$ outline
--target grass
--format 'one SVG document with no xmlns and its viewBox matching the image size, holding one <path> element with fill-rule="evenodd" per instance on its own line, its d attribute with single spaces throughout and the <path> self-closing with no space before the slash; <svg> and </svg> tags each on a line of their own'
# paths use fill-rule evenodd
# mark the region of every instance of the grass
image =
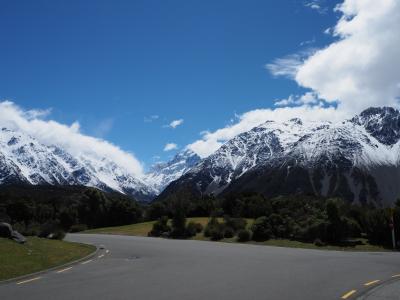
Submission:
<svg viewBox="0 0 400 300">
<path fill-rule="evenodd" d="M 0 280 L 8 279 L 36 272 L 67 263 L 86 256 L 93 252 L 95 248 L 94 246 L 68 242 L 64 241 L 44 239 L 36 237 L 29 237 L 25 244 L 19 244 L 11 240 L 3 238 L 0 238 Z"/>
<path fill-rule="evenodd" d="M 357 239 L 355 245 L 333 245 L 317 246 L 312 243 L 309 243 L 284 239 L 272 239 L 264 242 L 257 242 L 251 241 L 246 243 L 251 244 L 273 246 L 294 248 L 315 249 L 326 250 L 349 251 L 389 251 L 386 249 L 381 246 L 369 244 L 366 239 Z M 83 233 L 115 234 L 120 235 L 147 236 L 148 233 L 152 228 L 154 221 L 150 222 L 147 222 L 115 227 L 109 227 L 93 229 L 82 232 Z M 205 227 L 209 220 L 209 217 L 197 217 L 195 218 L 187 218 L 187 222 L 194 221 L 192 222 L 200 223 Z M 209 238 L 205 237 L 203 233 L 199 233 L 195 237 L 191 238 L 195 240 L 209 241 Z M 236 238 L 223 239 L 219 242 L 237 243 L 236 239 Z M 253 223 L 254 219 L 247 219 L 248 229 L 250 228 Z M 223 218 L 219 218 L 220 223 Z"/>
<path fill-rule="evenodd" d="M 149 231 L 150 232 L 155 221 L 150 221 L 152 222 L 147 222 L 128 225 L 112 227 L 107 227 L 87 230 L 81 233 L 90 233 L 111 234 L 123 235 L 142 236 L 147 236 Z M 200 223 L 205 227 L 208 222 L 209 218 L 207 217 L 199 217 L 195 218 L 187 218 L 187 223 L 191 221 L 198 223 Z M 223 219 L 221 218 L 220 222 Z"/>
</svg>

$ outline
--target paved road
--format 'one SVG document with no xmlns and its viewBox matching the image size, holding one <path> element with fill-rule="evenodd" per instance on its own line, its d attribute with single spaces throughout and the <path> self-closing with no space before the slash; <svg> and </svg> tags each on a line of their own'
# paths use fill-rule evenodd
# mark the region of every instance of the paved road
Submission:
<svg viewBox="0 0 400 300">
<path fill-rule="evenodd" d="M 400 279 L 393 276 L 400 273 L 400 255 L 396 253 L 362 253 L 310 250 L 248 245 L 193 241 L 182 241 L 137 237 L 102 235 L 73 234 L 68 236 L 67 240 L 103 245 L 104 249 L 92 260 L 74 265 L 69 269 L 54 271 L 20 282 L 14 282 L 0 285 L 0 299 L 113 299 L 166 299 L 170 300 L 187 299 L 338 299 L 347 294 L 348 299 L 353 299 L 384 281 L 393 278 L 387 286 L 399 289 Z M 374 282 L 368 286 L 363 285 L 369 282 Z"/>
<path fill-rule="evenodd" d="M 400 282 L 396 280 L 397 281 L 392 281 L 382 285 L 379 285 L 358 298 L 358 300 L 396 300 L 400 299 Z"/>
</svg>

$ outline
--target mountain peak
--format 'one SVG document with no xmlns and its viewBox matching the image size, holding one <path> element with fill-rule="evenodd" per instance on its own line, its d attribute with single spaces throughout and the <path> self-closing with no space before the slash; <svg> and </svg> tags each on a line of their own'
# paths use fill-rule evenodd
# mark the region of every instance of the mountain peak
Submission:
<svg viewBox="0 0 400 300">
<path fill-rule="evenodd" d="M 201 160 L 199 156 L 190 149 L 186 149 L 176 154 L 171 160 L 167 162 L 163 162 L 153 165 L 149 172 L 146 174 L 145 181 L 151 186 L 155 189 L 160 192 L 171 182 L 177 179 L 185 174 Z"/>
<path fill-rule="evenodd" d="M 380 142 L 387 145 L 392 145 L 396 143 L 400 140 L 400 113 L 398 110 L 391 107 L 370 107 L 362 112 L 351 120 L 355 124 L 361 125 L 374 137 Z"/>
</svg>

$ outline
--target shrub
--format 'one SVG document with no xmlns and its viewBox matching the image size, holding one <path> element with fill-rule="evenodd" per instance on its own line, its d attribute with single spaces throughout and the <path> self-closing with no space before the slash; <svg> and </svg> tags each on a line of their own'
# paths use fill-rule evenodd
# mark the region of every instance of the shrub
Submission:
<svg viewBox="0 0 400 300">
<path fill-rule="evenodd" d="M 241 229 L 245 229 L 247 225 L 247 221 L 245 219 L 241 218 L 232 218 L 228 216 L 225 216 L 224 219 L 225 225 L 228 227 L 232 228 L 235 232 Z"/>
<path fill-rule="evenodd" d="M 84 231 L 88 229 L 87 225 L 85 224 L 75 224 L 70 227 L 70 231 L 71 233 Z"/>
<path fill-rule="evenodd" d="M 192 237 L 194 236 L 198 233 L 197 228 L 199 224 L 201 227 L 201 224 L 193 222 L 194 221 L 192 221 L 188 223 L 186 227 L 186 237 Z"/>
<path fill-rule="evenodd" d="M 65 234 L 65 233 L 61 228 L 58 222 L 53 222 L 51 221 L 41 225 L 39 235 L 39 237 L 47 238 L 52 239 L 60 239 L 64 238 Z"/>
<path fill-rule="evenodd" d="M 48 237 L 48 238 L 58 240 L 63 240 L 66 234 L 64 230 L 60 229 L 58 229 L 53 233 L 51 233 Z"/>
<path fill-rule="evenodd" d="M 315 240 L 316 239 L 326 240 L 327 230 L 328 225 L 329 225 L 327 221 L 313 217 L 311 217 L 307 220 L 307 224 L 304 225 L 300 230 L 298 237 L 298 239 L 307 241 L 311 242 Z"/>
<path fill-rule="evenodd" d="M 224 224 L 219 223 L 217 218 L 214 215 L 209 221 L 204 231 L 204 234 L 206 237 L 210 237 L 211 240 L 219 240 L 223 238 L 224 236 L 224 228 L 225 228 Z"/>
<path fill-rule="evenodd" d="M 321 247 L 325 245 L 318 237 L 317 239 L 315 239 L 313 244 L 319 247 Z"/>
<path fill-rule="evenodd" d="M 159 237 L 165 233 L 167 233 L 169 234 L 171 230 L 170 226 L 168 224 L 168 217 L 166 216 L 164 216 L 154 223 L 152 229 L 148 234 L 148 236 Z"/>
<path fill-rule="evenodd" d="M 224 231 L 224 237 L 227 238 L 232 238 L 235 234 L 234 228 L 233 230 L 231 227 L 226 227 Z"/>
<path fill-rule="evenodd" d="M 219 226 L 219 223 L 217 218 L 213 216 L 209 221 L 206 226 L 204 230 L 204 236 L 209 237 L 211 236 L 211 229 L 212 229 L 217 226 Z"/>
<path fill-rule="evenodd" d="M 267 217 L 260 217 L 255 220 L 254 223 L 251 228 L 253 233 L 252 239 L 256 241 L 264 241 L 270 239 L 272 233 L 271 226 Z"/>
<path fill-rule="evenodd" d="M 224 236 L 224 232 L 222 226 L 216 226 L 210 229 L 210 239 L 214 241 L 221 240 Z"/>
<path fill-rule="evenodd" d="M 18 231 L 22 234 L 26 236 L 35 236 L 39 235 L 40 231 L 40 224 L 36 222 L 33 222 L 24 227 L 26 228 L 25 229 L 20 231 L 18 229 L 14 228 L 14 229 Z"/>
<path fill-rule="evenodd" d="M 238 241 L 241 242 L 246 242 L 250 240 L 251 238 L 251 233 L 250 231 L 245 229 L 242 229 L 238 231 Z"/>
<path fill-rule="evenodd" d="M 195 223 L 196 229 L 196 233 L 201 233 L 203 230 L 203 225 L 199 223 Z"/>
</svg>

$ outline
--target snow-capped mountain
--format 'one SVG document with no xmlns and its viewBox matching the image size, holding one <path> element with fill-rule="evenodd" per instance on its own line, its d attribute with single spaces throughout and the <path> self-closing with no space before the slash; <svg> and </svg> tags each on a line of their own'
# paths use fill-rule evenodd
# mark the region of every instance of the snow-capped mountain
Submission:
<svg viewBox="0 0 400 300">
<path fill-rule="evenodd" d="M 282 123 L 269 121 L 235 137 L 210 156 L 202 161 L 179 179 L 168 186 L 158 198 L 163 199 L 173 194 L 192 193 L 196 195 L 251 191 L 260 192 L 267 196 L 296 193 L 300 192 L 328 196 L 340 196 L 352 201 L 363 202 L 392 203 L 400 194 L 400 111 L 385 106 L 384 108 L 369 108 L 350 120 L 335 124 L 327 122 L 304 122 L 299 119 L 293 119 Z"/>
<path fill-rule="evenodd" d="M 74 155 L 55 145 L 44 145 L 34 138 L 24 133 L 2 128 L 0 132 L 0 184 L 11 184 L 22 183 L 36 185 L 44 184 L 57 185 L 81 185 L 95 187 L 104 190 L 112 190 L 131 195 L 140 200 L 150 200 L 156 195 L 157 191 L 149 185 L 142 179 L 137 178 L 124 169 L 120 167 L 112 161 L 104 157 L 97 157 L 88 153 Z"/>
<path fill-rule="evenodd" d="M 201 160 L 199 156 L 191 150 L 187 149 L 179 153 L 172 158 L 172 160 L 155 164 L 146 175 L 145 179 L 147 183 L 151 185 L 159 194 L 171 182 L 176 180 L 186 173 Z"/>
</svg>

